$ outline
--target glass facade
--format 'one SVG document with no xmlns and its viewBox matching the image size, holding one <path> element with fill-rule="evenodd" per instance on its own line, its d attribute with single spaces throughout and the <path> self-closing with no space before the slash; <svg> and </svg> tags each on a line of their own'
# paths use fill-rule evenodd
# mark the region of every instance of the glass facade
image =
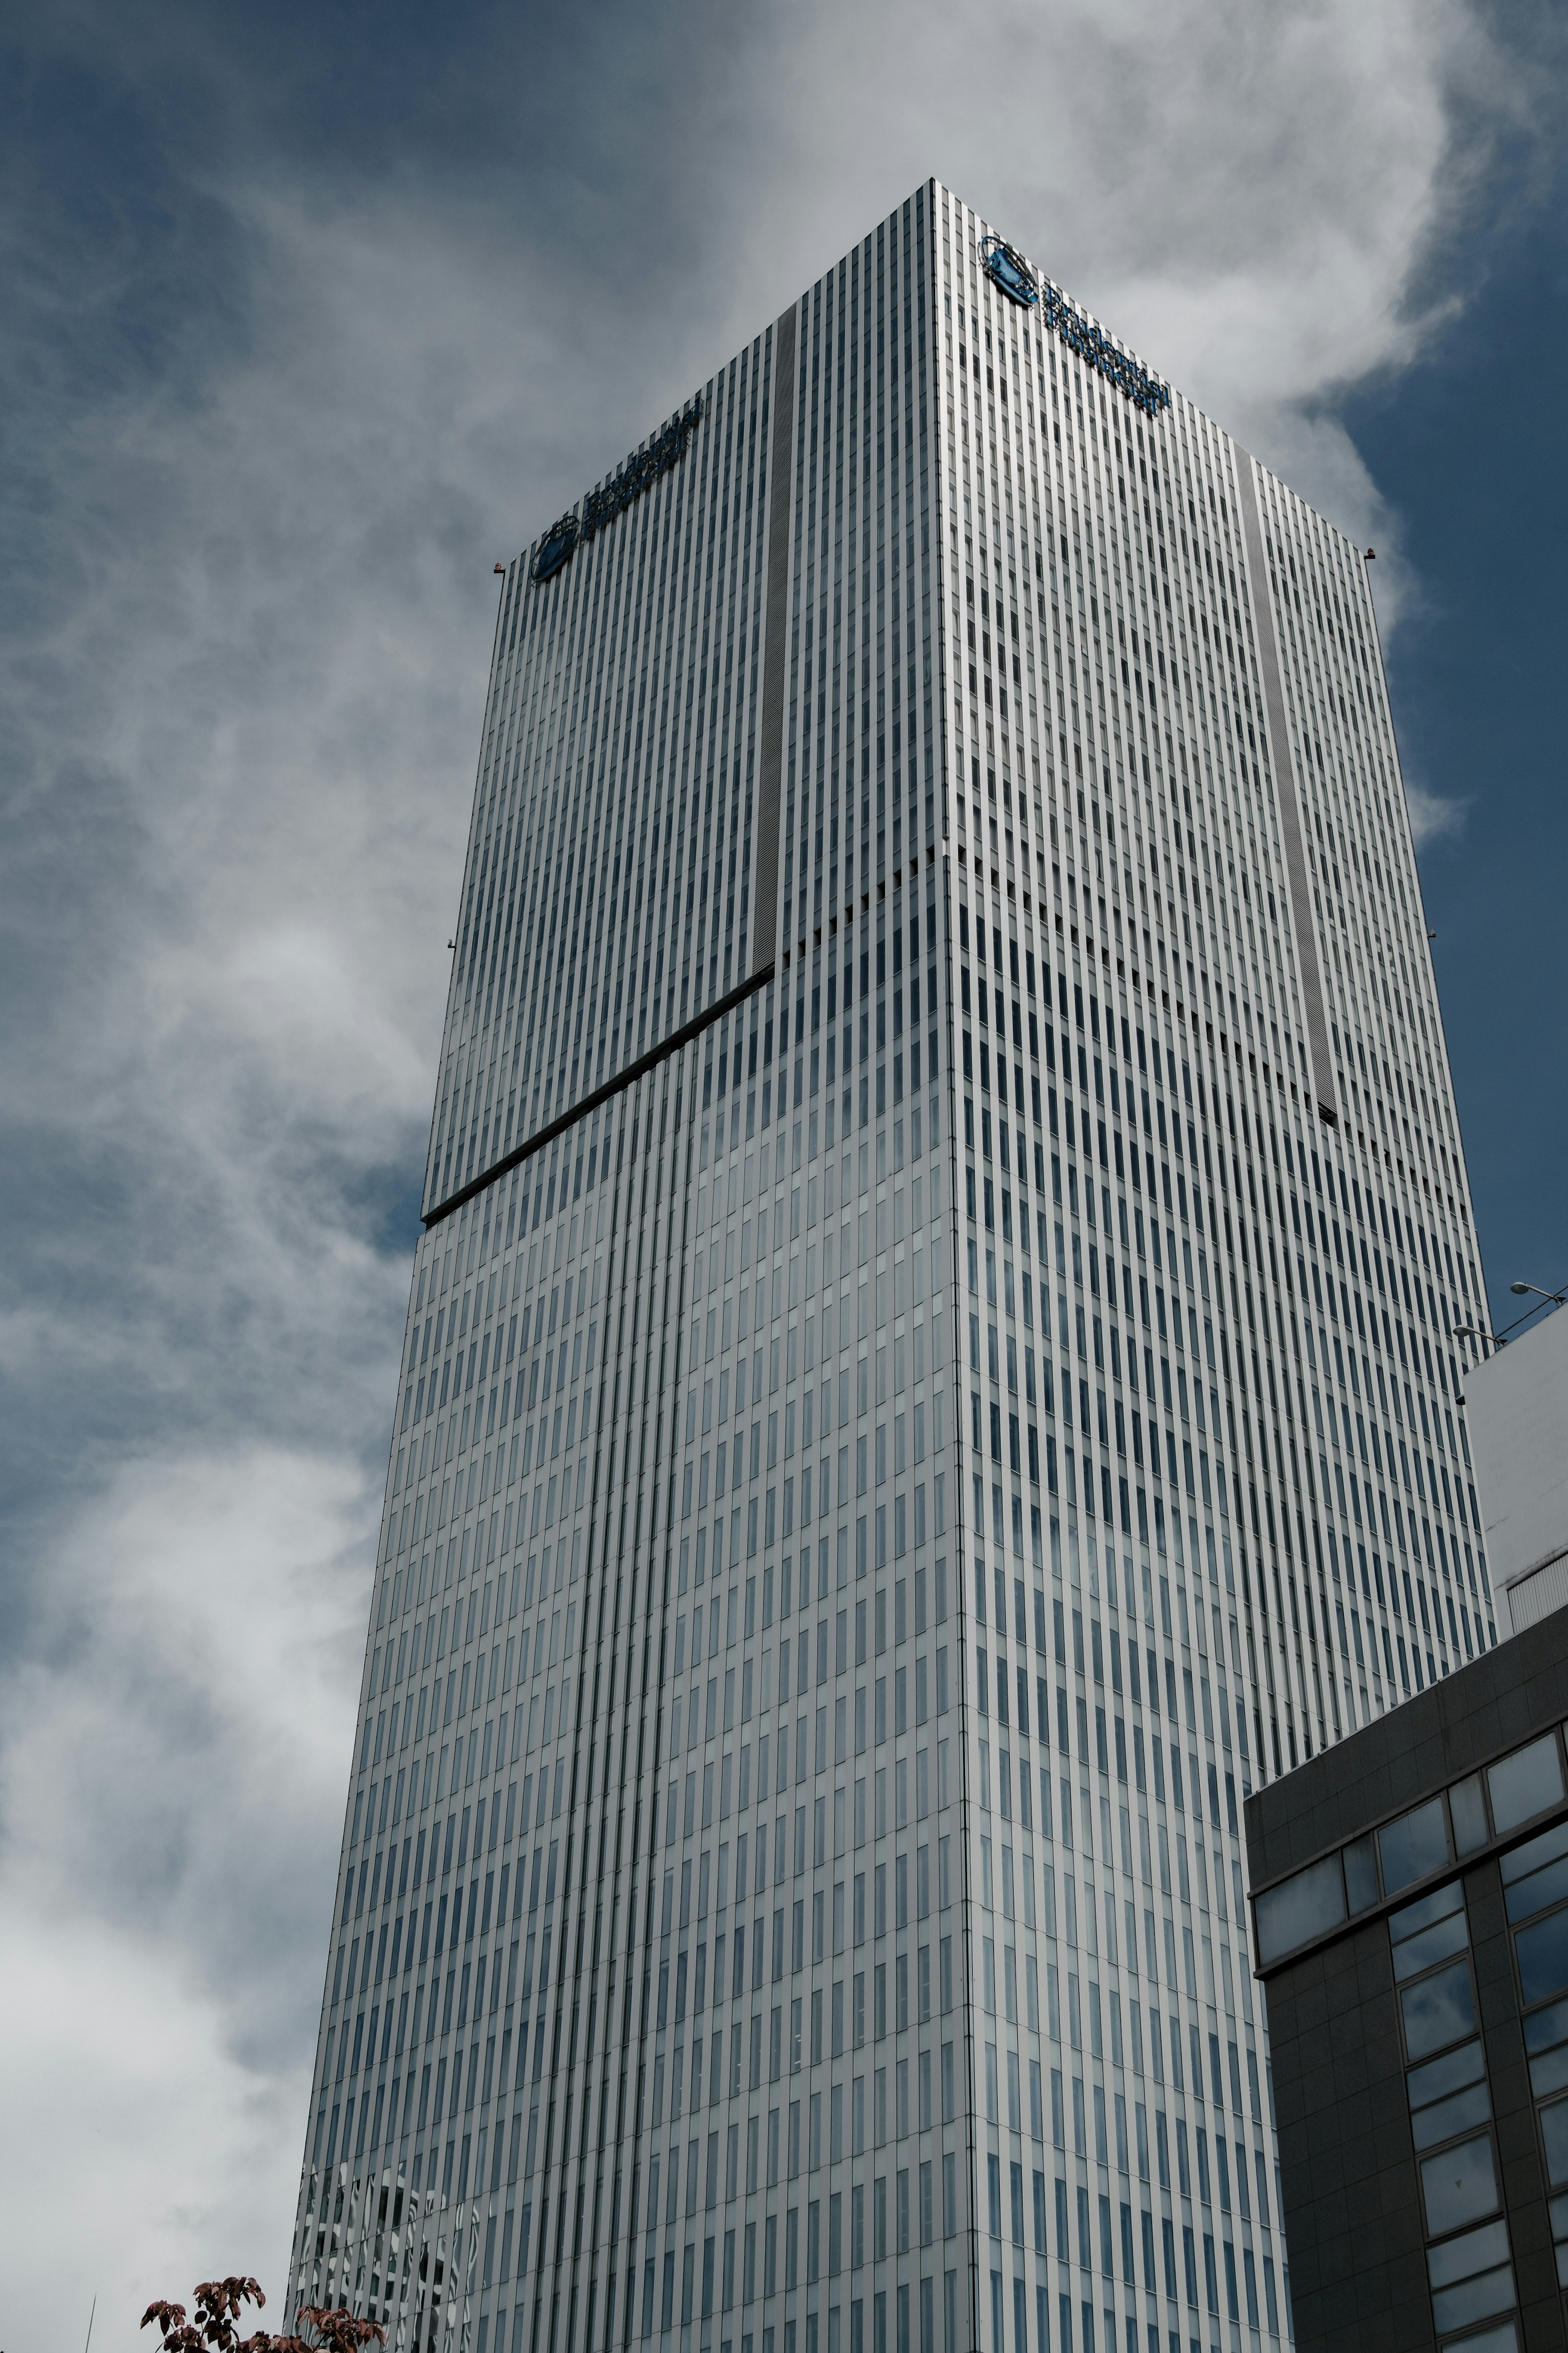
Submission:
<svg viewBox="0 0 1568 2353">
<path fill-rule="evenodd" d="M 1482 1297 L 1412 851 L 1360 554 L 1058 294 L 1030 306 L 983 268 L 984 223 L 927 183 L 714 377 L 563 562 L 548 533 L 504 579 L 395 1418 L 295 2242 L 295 2293 L 375 2312 L 398 2345 L 578 2353 L 655 2338 L 732 2353 L 1030 2353 L 1289 2333 L 1260 2014 L 1251 1986 L 1238 1808 L 1248 1792 L 1494 1641 L 1449 1331 Z"/>
</svg>

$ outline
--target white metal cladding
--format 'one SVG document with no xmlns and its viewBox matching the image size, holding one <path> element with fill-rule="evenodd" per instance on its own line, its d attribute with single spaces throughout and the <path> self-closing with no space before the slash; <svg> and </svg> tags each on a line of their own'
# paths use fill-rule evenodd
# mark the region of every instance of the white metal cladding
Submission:
<svg viewBox="0 0 1568 2353">
<path fill-rule="evenodd" d="M 1507 1604 L 1511 1630 L 1519 1633 L 1568 1602 L 1568 1555 L 1564 1555 L 1522 1577 L 1507 1589 Z"/>
<path fill-rule="evenodd" d="M 1361 555 L 1179 396 L 1152 420 L 982 275 L 983 221 L 927 183 L 710 384 L 688 452 L 538 591 L 514 568 L 502 612 L 396 1413 L 296 2238 L 295 2288 L 381 2313 L 397 2343 L 601 2352 L 650 2337 L 752 2353 L 1018 2353 L 1234 2318 L 1278 2338 L 1289 2328 L 1237 1811 L 1246 1791 L 1495 1639 L 1447 1332 L 1483 1299 L 1408 832 Z"/>
<path fill-rule="evenodd" d="M 764 334 L 702 388 L 703 413 L 682 458 L 543 583 L 532 582 L 525 557 L 509 572 L 500 609 L 426 1190 L 431 1208 L 729 991 L 746 971 L 753 868 L 752 826 L 772 337 Z"/>
</svg>

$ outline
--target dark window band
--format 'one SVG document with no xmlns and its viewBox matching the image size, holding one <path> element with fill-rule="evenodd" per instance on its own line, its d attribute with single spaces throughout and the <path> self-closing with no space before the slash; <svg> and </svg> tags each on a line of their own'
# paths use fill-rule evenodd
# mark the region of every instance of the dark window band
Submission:
<svg viewBox="0 0 1568 2353">
<path fill-rule="evenodd" d="M 649 1050 L 637 1060 L 530 1136 L 428 1212 L 422 1213 L 422 1222 L 428 1230 L 492 1183 L 520 1165 L 595 1109 L 642 1079 L 662 1060 L 679 1050 L 773 979 L 775 967 L 771 961 L 679 1029 Z"/>
</svg>

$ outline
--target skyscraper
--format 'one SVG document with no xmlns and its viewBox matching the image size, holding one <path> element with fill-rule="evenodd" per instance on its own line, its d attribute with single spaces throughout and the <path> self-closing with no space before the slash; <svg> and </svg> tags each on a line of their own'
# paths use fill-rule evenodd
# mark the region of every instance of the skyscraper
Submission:
<svg viewBox="0 0 1568 2353">
<path fill-rule="evenodd" d="M 679 2338 L 681 2353 L 1025 2353 L 1280 2340 L 1289 2331 L 1260 2007 L 1250 1987 L 1241 1799 L 1494 1641 L 1450 1333 L 1484 1298 L 1363 555 L 938 184 L 925 183 L 505 571 L 401 1372 L 295 2241 L 294 2289 L 384 2316 L 395 2345 L 575 2353 Z"/>
</svg>

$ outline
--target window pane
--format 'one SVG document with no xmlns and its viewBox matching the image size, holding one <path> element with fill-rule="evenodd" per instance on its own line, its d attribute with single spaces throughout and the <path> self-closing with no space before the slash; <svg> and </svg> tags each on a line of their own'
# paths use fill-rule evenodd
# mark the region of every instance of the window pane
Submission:
<svg viewBox="0 0 1568 2353">
<path fill-rule="evenodd" d="M 1524 2038 L 1527 2050 L 1532 2052 L 1543 2051 L 1568 2038 L 1568 2002 L 1561 2002 L 1524 2021 Z"/>
<path fill-rule="evenodd" d="M 1365 1909 L 1379 1899 L 1372 1836 L 1368 1835 L 1345 1847 L 1342 1851 L 1349 1909 L 1352 1915 Z"/>
<path fill-rule="evenodd" d="M 1487 1843 L 1489 1835 L 1479 1776 L 1472 1775 L 1449 1788 L 1449 1807 L 1458 1853 L 1462 1855 L 1474 1852 Z"/>
<path fill-rule="evenodd" d="M 1415 2060 L 1475 2031 L 1476 2022 L 1468 1965 L 1462 1960 L 1405 1990 L 1401 1997 L 1408 2056 Z"/>
<path fill-rule="evenodd" d="M 1506 2221 L 1499 2219 L 1427 2253 L 1430 2284 L 1435 2288 L 1451 2285 L 1507 2261 L 1510 2252 Z"/>
<path fill-rule="evenodd" d="M 1266 1963 L 1339 1925 L 1345 1917 L 1343 1883 L 1338 1854 L 1327 1857 L 1258 1897 L 1256 1907 L 1260 1960 Z"/>
<path fill-rule="evenodd" d="M 1568 1987 L 1568 1911 L 1561 1911 L 1516 1934 L 1523 2003 L 1528 2006 Z"/>
<path fill-rule="evenodd" d="M 1527 1918 L 1568 1894 L 1568 1820 L 1562 1821 L 1500 1860 L 1500 1873 L 1507 1892 L 1505 1899 L 1509 1917 L 1512 1920 Z"/>
<path fill-rule="evenodd" d="M 1568 2180 L 1568 2102 L 1560 2102 L 1541 2111 L 1542 2136 L 1547 2162 L 1549 2181 L 1555 2187 Z"/>
<path fill-rule="evenodd" d="M 1506 1909 L 1510 1921 L 1525 1918 L 1568 1896 L 1568 1857 L 1563 1857 L 1516 1881 L 1506 1891 Z"/>
<path fill-rule="evenodd" d="M 1417 2150 L 1430 2147 L 1490 2119 L 1489 2088 L 1483 2081 L 1421 2110 L 1412 2120 L 1413 2141 Z"/>
<path fill-rule="evenodd" d="M 1499 1834 L 1563 1799 L 1563 1776 L 1555 1735 L 1550 1734 L 1488 1768 L 1487 1776 L 1495 1825 Z"/>
<path fill-rule="evenodd" d="M 1461 1881 L 1456 1879 L 1432 1891 L 1427 1894 L 1389 1915 L 1390 1937 L 1396 1943 L 1414 1935 L 1432 1923 L 1461 1910 L 1463 1899 Z"/>
<path fill-rule="evenodd" d="M 1506 2264 L 1456 2287 L 1435 2292 L 1432 2298 L 1435 2323 L 1439 2329 L 1458 2327 L 1512 2306 L 1516 2300 L 1511 2264 Z"/>
<path fill-rule="evenodd" d="M 1428 2235 L 1437 2237 L 1495 2211 L 1499 2202 L 1490 2138 L 1483 2134 L 1423 2161 L 1420 2170 L 1426 2211 Z"/>
<path fill-rule="evenodd" d="M 1504 1883 L 1508 1884 L 1536 1870 L 1548 1862 L 1568 1852 L 1568 1820 L 1564 1820 L 1536 1835 L 1500 1859 L 1500 1871 Z"/>
<path fill-rule="evenodd" d="M 1489 2328 L 1478 2335 L 1463 2338 L 1462 2353 L 1519 2353 L 1519 2340 L 1514 2322 L 1510 2320 L 1495 2328 Z M 1454 2353 L 1461 2353 L 1458 2345 L 1450 2339 Z M 1443 2353 L 1449 2353 L 1449 2348 L 1446 2344 Z"/>
<path fill-rule="evenodd" d="M 1479 2038 L 1412 2072 L 1407 2076 L 1408 2097 L 1413 2111 L 1481 2078 L 1486 2071 L 1483 2050 Z"/>
<path fill-rule="evenodd" d="M 1468 1942 L 1468 1922 L 1461 1910 L 1414 1937 L 1394 1946 L 1394 1978 L 1402 1980 L 1415 1975 L 1452 1952 L 1462 1949 Z"/>
<path fill-rule="evenodd" d="M 1385 1892 L 1392 1893 L 1442 1866 L 1448 1858 L 1447 1831 L 1442 1800 L 1433 1799 L 1382 1829 L 1377 1835 Z"/>
</svg>

